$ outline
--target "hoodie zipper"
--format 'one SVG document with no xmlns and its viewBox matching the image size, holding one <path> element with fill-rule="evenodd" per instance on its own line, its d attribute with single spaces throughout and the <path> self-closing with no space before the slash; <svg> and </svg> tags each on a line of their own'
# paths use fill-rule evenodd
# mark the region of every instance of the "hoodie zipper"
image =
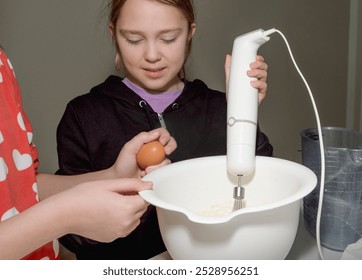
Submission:
<svg viewBox="0 0 362 280">
<path fill-rule="evenodd" d="M 151 129 L 152 128 L 154 128 L 154 126 L 152 122 L 152 117 L 151 119 L 150 111 L 145 107 L 151 108 L 146 101 L 142 100 L 139 103 L 139 107 L 145 112 L 149 121 Z M 166 128 L 166 126 L 165 122 L 163 118 L 163 114 L 161 113 L 156 113 L 161 126 L 161 127 Z"/>
<path fill-rule="evenodd" d="M 161 127 L 166 128 L 166 125 L 164 120 L 163 115 L 162 113 L 157 113 L 159 121 L 161 125 Z"/>
</svg>

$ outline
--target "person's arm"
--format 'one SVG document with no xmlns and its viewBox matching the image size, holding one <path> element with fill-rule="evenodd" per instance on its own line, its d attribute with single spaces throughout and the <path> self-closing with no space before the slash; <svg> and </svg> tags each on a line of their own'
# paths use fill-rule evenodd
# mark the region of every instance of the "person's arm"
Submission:
<svg viewBox="0 0 362 280">
<path fill-rule="evenodd" d="M 177 145 L 174 139 L 170 135 L 167 130 L 163 128 L 159 128 L 149 132 L 143 132 L 134 137 L 132 140 L 125 144 L 113 166 L 105 170 L 77 175 L 71 175 L 69 176 L 61 175 L 43 174 L 41 173 L 37 176 L 38 190 L 40 200 L 78 184 L 88 181 L 121 178 L 138 178 L 142 177 L 147 173 L 159 167 L 170 163 L 170 160 L 166 158 L 160 165 L 148 167 L 145 171 L 138 168 L 136 161 L 136 154 L 143 144 L 158 139 L 165 147 L 165 152 L 167 156 L 175 150 Z"/>
<path fill-rule="evenodd" d="M 78 175 L 68 175 L 70 176 L 63 175 L 59 175 L 40 173 L 37 175 L 37 179 L 39 199 L 43 200 L 48 197 L 70 188 L 81 183 L 97 180 L 108 179 L 113 178 L 107 169 L 107 170 L 96 172 L 89 173 Z"/>
<path fill-rule="evenodd" d="M 140 170 L 136 162 L 136 155 L 143 144 L 158 139 L 164 145 L 166 154 L 171 153 L 176 147 L 176 142 L 165 129 L 158 129 L 153 131 L 140 133 L 127 143 L 121 151 L 115 164 L 109 169 L 93 173 L 73 176 L 61 176 L 46 174 L 38 175 L 38 190 L 40 202 L 19 214 L 0 223 L 0 259 L 19 259 L 50 241 L 66 234 L 73 233 L 95 240 L 103 242 L 110 242 L 117 238 L 126 236 L 140 224 L 140 218 L 146 210 L 148 205 L 137 193 L 141 190 L 150 188 L 152 183 L 142 182 L 139 178 L 154 168 Z M 169 163 L 169 160 L 164 160 L 159 166 Z M 125 178 L 129 179 L 105 179 L 110 177 Z"/>
<path fill-rule="evenodd" d="M 0 223 L 0 259 L 20 259 L 48 242 L 68 233 L 75 233 L 96 240 L 106 242 L 110 242 L 116 238 L 126 236 L 138 226 L 140 218 L 147 208 L 147 204 L 139 195 L 131 195 L 143 189 L 150 188 L 151 185 L 136 179 L 119 179 L 117 180 L 95 181 L 79 185 L 66 191 L 60 193 L 42 201 L 21 213 L 11 218 Z"/>
</svg>

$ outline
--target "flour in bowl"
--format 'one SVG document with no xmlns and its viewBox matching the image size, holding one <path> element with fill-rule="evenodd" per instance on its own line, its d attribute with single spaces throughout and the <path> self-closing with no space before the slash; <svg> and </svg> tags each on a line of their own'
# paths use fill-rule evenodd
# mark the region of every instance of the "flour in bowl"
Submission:
<svg viewBox="0 0 362 280">
<path fill-rule="evenodd" d="M 206 209 L 202 209 L 198 211 L 197 212 L 198 215 L 205 216 L 213 217 L 218 216 L 223 216 L 231 213 L 233 208 L 234 200 L 230 200 L 228 201 L 216 204 L 211 205 L 210 207 Z"/>
</svg>

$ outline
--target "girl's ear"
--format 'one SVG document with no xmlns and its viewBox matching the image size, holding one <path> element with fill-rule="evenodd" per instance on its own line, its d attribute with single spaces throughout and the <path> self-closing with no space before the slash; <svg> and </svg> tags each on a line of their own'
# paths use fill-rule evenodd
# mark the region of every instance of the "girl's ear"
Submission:
<svg viewBox="0 0 362 280">
<path fill-rule="evenodd" d="M 115 63 L 115 67 L 118 72 L 122 67 L 121 56 L 120 58 L 119 50 L 116 38 L 115 37 L 115 29 L 113 24 L 111 22 L 109 25 L 109 31 L 113 39 L 113 41 L 116 47 L 117 53 L 116 51 Z"/>
<path fill-rule="evenodd" d="M 114 33 L 114 27 L 113 23 L 110 23 L 109 26 L 109 30 L 112 36 L 112 38 L 115 34 L 114 35 L 115 31 Z"/>
<path fill-rule="evenodd" d="M 190 40 L 191 40 L 194 35 L 194 34 L 196 31 L 196 23 L 192 23 L 190 27 L 189 41 Z"/>
</svg>

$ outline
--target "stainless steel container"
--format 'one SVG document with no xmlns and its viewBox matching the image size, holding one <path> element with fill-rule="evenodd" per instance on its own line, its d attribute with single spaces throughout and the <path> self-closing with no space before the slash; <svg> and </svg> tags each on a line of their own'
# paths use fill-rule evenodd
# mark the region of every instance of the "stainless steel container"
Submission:
<svg viewBox="0 0 362 280">
<path fill-rule="evenodd" d="M 334 127 L 322 127 L 325 154 L 326 170 L 324 195 L 321 218 L 321 227 L 320 232 L 322 245 L 327 248 L 338 251 L 343 251 L 347 245 L 355 242 L 362 237 L 362 133 L 350 129 Z M 303 203 L 304 220 L 306 229 L 314 236 L 316 231 L 316 220 L 320 189 L 320 177 L 321 171 L 319 139 L 318 130 L 314 128 L 301 131 L 302 145 L 302 163 L 316 174 L 318 179 L 318 183 L 315 189 L 309 195 L 304 198 Z"/>
</svg>

